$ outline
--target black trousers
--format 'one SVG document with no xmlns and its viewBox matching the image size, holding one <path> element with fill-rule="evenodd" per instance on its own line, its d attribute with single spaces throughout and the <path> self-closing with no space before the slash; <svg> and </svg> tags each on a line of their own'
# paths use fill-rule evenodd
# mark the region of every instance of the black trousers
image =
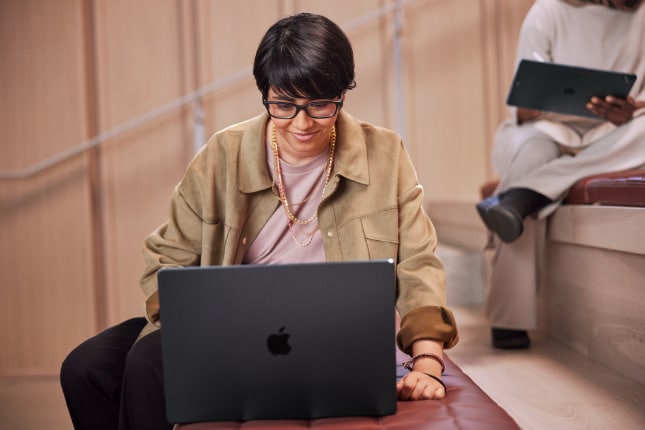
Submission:
<svg viewBox="0 0 645 430">
<path fill-rule="evenodd" d="M 145 318 L 133 318 L 104 331 L 82 343 L 69 354 L 62 364 L 60 376 L 61 385 L 75 430 L 155 430 L 172 429 L 166 418 L 163 386 L 160 331 L 156 331 L 144 337 L 135 343 L 137 336 L 146 323 Z"/>
</svg>

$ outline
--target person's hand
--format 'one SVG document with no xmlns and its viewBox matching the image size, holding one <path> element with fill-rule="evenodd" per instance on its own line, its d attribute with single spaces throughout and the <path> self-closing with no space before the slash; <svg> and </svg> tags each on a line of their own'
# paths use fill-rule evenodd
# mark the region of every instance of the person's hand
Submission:
<svg viewBox="0 0 645 430">
<path fill-rule="evenodd" d="M 586 106 L 586 108 L 596 115 L 618 126 L 622 125 L 628 122 L 632 119 L 634 111 L 639 107 L 632 97 L 627 96 L 627 100 L 612 96 L 608 96 L 603 98 L 593 96 Z"/>
<path fill-rule="evenodd" d="M 412 371 L 401 378 L 396 387 L 399 400 L 422 400 L 443 399 L 446 395 L 445 388 L 441 383 L 424 373 L 417 371 Z"/>
<path fill-rule="evenodd" d="M 517 115 L 518 123 L 521 124 L 525 122 L 537 120 L 541 115 L 542 111 L 538 110 L 523 108 L 517 108 Z"/>
</svg>

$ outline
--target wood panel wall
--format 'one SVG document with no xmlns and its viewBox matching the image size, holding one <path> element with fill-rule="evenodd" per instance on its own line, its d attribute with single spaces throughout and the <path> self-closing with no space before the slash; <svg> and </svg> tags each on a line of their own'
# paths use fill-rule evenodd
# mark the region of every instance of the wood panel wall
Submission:
<svg viewBox="0 0 645 430">
<path fill-rule="evenodd" d="M 358 87 L 349 94 L 346 106 L 354 115 L 377 124 L 400 130 L 417 166 L 428 199 L 476 199 L 478 185 L 492 175 L 488 160 L 492 133 L 504 114 L 503 98 L 511 76 L 517 30 L 532 0 L 422 0 L 402 2 L 400 44 L 402 81 L 397 83 L 393 62 L 396 25 L 392 11 L 372 21 L 363 18 L 396 5 L 393 0 L 292 0 L 198 1 L 164 0 L 8 0 L 0 2 L 0 131 L 0 340 L 0 374 L 56 374 L 66 353 L 79 342 L 111 324 L 141 314 L 143 298 L 137 283 L 142 269 L 141 242 L 166 216 L 169 196 L 194 151 L 194 147 L 218 129 L 261 112 L 260 96 L 248 71 L 261 36 L 274 21 L 283 15 L 305 10 L 325 14 L 346 28 L 355 49 Z M 179 98 L 215 82 L 222 82 L 238 72 L 240 77 L 199 97 L 197 104 L 203 112 L 203 130 L 197 134 L 195 103 L 177 104 Z M 84 142 L 86 149 L 35 174 L 38 164 L 64 151 L 75 151 Z M 396 100 L 403 101 L 399 118 Z M 396 90 L 400 84 L 403 91 L 398 100 Z"/>
</svg>

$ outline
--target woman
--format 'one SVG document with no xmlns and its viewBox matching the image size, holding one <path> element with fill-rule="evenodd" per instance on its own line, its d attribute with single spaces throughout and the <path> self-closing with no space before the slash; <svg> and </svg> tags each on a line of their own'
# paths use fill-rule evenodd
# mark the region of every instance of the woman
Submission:
<svg viewBox="0 0 645 430">
<path fill-rule="evenodd" d="M 255 54 L 254 74 L 266 113 L 216 133 L 195 157 L 172 195 L 170 219 L 145 240 L 146 267 L 141 283 L 146 295 L 146 319 L 134 319 L 110 329 L 76 348 L 62 365 L 61 380 L 75 428 L 171 428 L 165 420 L 160 358 L 159 313 L 156 275 L 160 268 L 171 266 L 268 264 L 393 258 L 397 263 L 398 294 L 397 307 L 402 317 L 398 346 L 413 356 L 409 366 L 412 370 L 397 386 L 400 400 L 443 399 L 446 390 L 441 381 L 443 348 L 455 346 L 458 338 L 453 315 L 445 306 L 445 277 L 442 265 L 433 252 L 437 242 L 434 229 L 422 208 L 422 189 L 400 139 L 395 133 L 358 121 L 342 110 L 347 91 L 355 87 L 353 52 L 348 39 L 338 26 L 325 17 L 305 13 L 281 19 L 268 30 Z"/>
</svg>

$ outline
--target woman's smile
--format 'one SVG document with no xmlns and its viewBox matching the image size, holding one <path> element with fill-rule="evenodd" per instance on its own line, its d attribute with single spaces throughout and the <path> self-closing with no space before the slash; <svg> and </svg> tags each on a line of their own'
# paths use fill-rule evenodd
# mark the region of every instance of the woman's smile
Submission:
<svg viewBox="0 0 645 430">
<path fill-rule="evenodd" d="M 286 132 L 288 133 L 292 136 L 299 142 L 304 143 L 308 143 L 315 139 L 315 138 L 321 133 L 312 131 L 308 132 L 290 131 L 292 132 Z"/>
</svg>

